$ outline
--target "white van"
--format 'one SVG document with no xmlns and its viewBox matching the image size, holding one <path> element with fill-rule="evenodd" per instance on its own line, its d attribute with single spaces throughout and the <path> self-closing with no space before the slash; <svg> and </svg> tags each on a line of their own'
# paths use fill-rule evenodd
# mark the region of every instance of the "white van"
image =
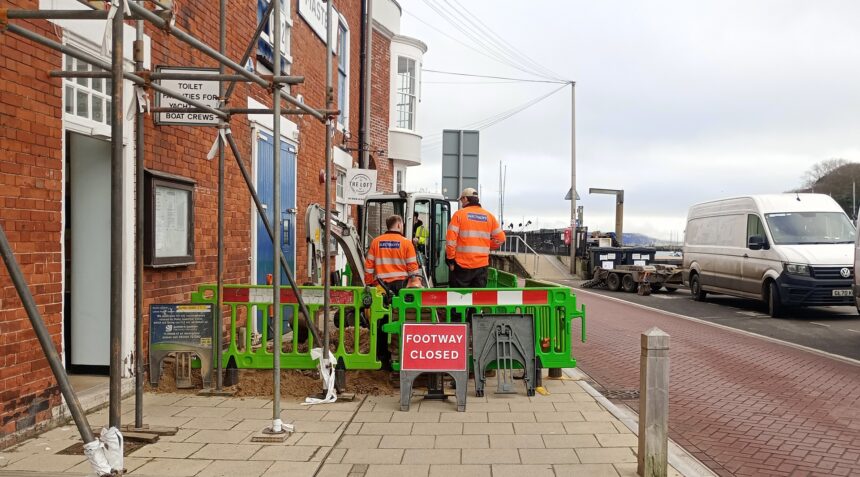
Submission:
<svg viewBox="0 0 860 477">
<path fill-rule="evenodd" d="M 855 227 L 841 208 L 831 197 L 821 194 L 777 194 L 739 197 L 702 203 L 691 207 L 688 214 L 683 257 L 684 278 L 695 300 L 704 301 L 708 292 L 758 299 L 767 302 L 771 317 L 780 316 L 788 306 L 856 305 L 853 295 Z"/>
</svg>

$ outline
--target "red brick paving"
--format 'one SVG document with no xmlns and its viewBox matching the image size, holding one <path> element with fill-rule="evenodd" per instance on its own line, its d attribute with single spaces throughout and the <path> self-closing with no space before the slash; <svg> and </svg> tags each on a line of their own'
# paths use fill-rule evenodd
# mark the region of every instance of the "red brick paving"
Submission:
<svg viewBox="0 0 860 477">
<path fill-rule="evenodd" d="M 587 305 L 588 342 L 573 347 L 579 366 L 606 390 L 638 389 L 640 333 L 655 325 L 670 334 L 670 434 L 673 439 L 721 476 L 798 476 L 817 475 L 860 476 L 860 366 L 829 358 L 777 343 L 618 302 L 596 295 L 578 292 L 578 299 Z M 626 402 L 638 411 L 638 403 Z"/>
</svg>

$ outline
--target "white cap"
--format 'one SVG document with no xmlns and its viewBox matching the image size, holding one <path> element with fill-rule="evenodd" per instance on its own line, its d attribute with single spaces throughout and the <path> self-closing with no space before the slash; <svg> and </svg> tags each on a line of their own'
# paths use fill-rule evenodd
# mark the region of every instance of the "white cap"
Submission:
<svg viewBox="0 0 860 477">
<path fill-rule="evenodd" d="M 472 197 L 478 197 L 478 192 L 476 189 L 472 188 L 465 188 L 461 193 L 459 198 Z"/>
</svg>

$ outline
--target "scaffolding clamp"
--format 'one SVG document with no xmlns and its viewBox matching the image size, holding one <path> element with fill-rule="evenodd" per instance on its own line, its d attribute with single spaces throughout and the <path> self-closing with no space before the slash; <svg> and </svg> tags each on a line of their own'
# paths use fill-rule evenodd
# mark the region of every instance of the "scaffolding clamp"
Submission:
<svg viewBox="0 0 860 477">
<path fill-rule="evenodd" d="M 144 88 L 149 88 L 151 84 L 151 74 L 152 72 L 148 70 L 144 70 L 140 71 L 136 71 L 135 74 L 140 77 L 144 80 L 144 82 L 141 86 L 146 87 Z"/>
<path fill-rule="evenodd" d="M 0 33 L 1 33 L 5 32 L 8 27 L 8 8 L 0 8 Z"/>
<path fill-rule="evenodd" d="M 164 24 L 162 28 L 165 32 L 165 33 L 170 34 L 173 27 L 174 27 L 176 20 L 176 8 L 169 10 L 163 10 L 155 14 L 159 16 L 164 20 Z"/>
</svg>

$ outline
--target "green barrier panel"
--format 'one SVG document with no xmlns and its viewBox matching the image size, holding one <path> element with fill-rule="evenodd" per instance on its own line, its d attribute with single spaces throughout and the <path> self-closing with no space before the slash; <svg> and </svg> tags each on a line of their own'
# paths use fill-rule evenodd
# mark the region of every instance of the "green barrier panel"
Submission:
<svg viewBox="0 0 860 477">
<path fill-rule="evenodd" d="M 383 331 L 388 334 L 388 343 L 398 343 L 401 328 L 404 322 L 466 322 L 469 315 L 482 313 L 493 314 L 523 314 L 532 316 L 535 323 L 535 350 L 544 368 L 576 367 L 576 361 L 572 354 L 572 320 L 581 319 L 581 340 L 585 342 L 585 306 L 577 307 L 576 297 L 568 287 L 545 287 L 541 288 L 461 289 L 404 289 L 392 300 L 393 322 L 383 325 Z M 399 370 L 399 363 L 393 363 L 394 368 Z"/>
<path fill-rule="evenodd" d="M 525 279 L 524 288 L 540 288 L 555 287 L 559 287 L 560 285 L 550 282 L 532 279 Z"/>
<path fill-rule="evenodd" d="M 488 268 L 487 284 L 486 288 L 490 289 L 507 288 L 517 288 L 518 278 L 516 275 L 493 268 Z"/>
<path fill-rule="evenodd" d="M 268 349 L 269 335 L 268 324 L 272 311 L 272 287 L 263 285 L 224 285 L 224 305 L 230 309 L 228 347 L 223 353 L 223 366 L 227 366 L 232 358 L 239 369 L 273 369 L 274 353 Z M 377 323 L 388 311 L 383 306 L 382 297 L 376 290 L 359 287 L 331 287 L 330 300 L 331 309 L 337 313 L 334 317 L 338 346 L 332 353 L 345 364 L 346 369 L 381 369 L 381 363 L 376 357 L 376 346 L 378 338 Z M 291 341 L 283 343 L 281 355 L 281 367 L 285 369 L 315 369 L 317 362 L 310 358 L 310 349 L 316 346 L 310 333 L 293 332 Z M 279 315 L 295 330 L 300 330 L 304 325 L 295 296 L 290 287 L 282 287 L 281 292 L 281 308 Z M 299 288 L 308 310 L 315 322 L 321 323 L 323 312 L 323 287 L 306 286 Z M 216 303 L 217 285 L 202 285 L 191 297 L 191 303 Z M 360 337 L 362 329 L 367 335 L 366 349 L 362 351 Z M 368 328 L 353 325 L 358 323 L 362 315 L 369 324 Z M 300 335 L 308 334 L 305 341 L 300 341 Z M 254 341 L 255 331 L 260 339 Z M 352 330 L 345 330 L 352 325 Z"/>
<path fill-rule="evenodd" d="M 495 288 L 518 288 L 518 278 L 516 275 L 506 272 L 499 270 L 497 272 L 497 284 Z"/>
</svg>

